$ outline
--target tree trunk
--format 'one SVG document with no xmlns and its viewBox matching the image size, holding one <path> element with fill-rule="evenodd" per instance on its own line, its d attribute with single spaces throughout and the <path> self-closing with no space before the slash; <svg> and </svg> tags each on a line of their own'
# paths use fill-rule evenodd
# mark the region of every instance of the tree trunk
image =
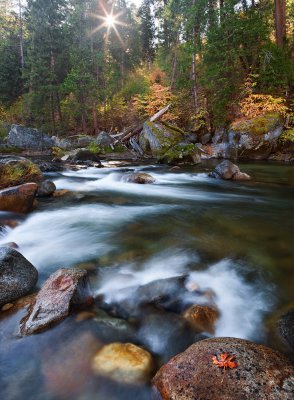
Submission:
<svg viewBox="0 0 294 400">
<path fill-rule="evenodd" d="M 193 92 L 193 96 L 195 111 L 197 110 L 198 104 L 198 100 L 197 83 L 196 64 L 196 49 L 195 51 L 196 43 L 196 31 L 195 27 L 196 21 L 194 21 L 192 32 L 193 38 L 193 48 L 194 46 L 192 57 L 192 72 Z M 193 5 L 195 8 L 196 1 L 197 0 L 193 0 Z"/>
<path fill-rule="evenodd" d="M 274 13 L 275 23 L 276 43 L 278 47 L 283 47 L 286 37 L 286 0 L 275 0 L 275 9 Z"/>
<path fill-rule="evenodd" d="M 23 36 L 23 24 L 22 11 L 22 7 L 21 0 L 18 0 L 19 14 L 19 33 L 20 49 L 20 53 L 21 67 L 23 70 L 24 66 L 24 53 Z"/>
</svg>

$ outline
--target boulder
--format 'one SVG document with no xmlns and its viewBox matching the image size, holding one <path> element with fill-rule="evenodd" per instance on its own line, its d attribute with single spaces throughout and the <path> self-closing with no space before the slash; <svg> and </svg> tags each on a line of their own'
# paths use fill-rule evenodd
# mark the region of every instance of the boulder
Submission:
<svg viewBox="0 0 294 400">
<path fill-rule="evenodd" d="M 6 211 L 18 213 L 22 213 L 24 214 L 30 212 L 34 204 L 35 197 L 39 186 L 35 183 L 27 183 L 22 185 L 8 188 L 0 191 L 0 211 Z"/>
<path fill-rule="evenodd" d="M 42 172 L 60 172 L 64 170 L 66 168 L 62 165 L 62 161 L 60 157 L 60 159 L 55 158 L 51 161 L 38 160 L 34 160 L 34 163 L 39 167 Z"/>
<path fill-rule="evenodd" d="M 63 138 L 59 138 L 55 136 L 54 136 L 50 139 L 52 139 L 54 143 L 53 147 L 56 147 L 65 150 L 71 150 L 69 149 L 73 148 L 73 142 L 68 139 Z"/>
<path fill-rule="evenodd" d="M 76 144 L 78 148 L 84 148 L 88 147 L 91 142 L 93 142 L 93 137 L 86 135 L 82 135 L 84 136 L 79 136 L 77 139 Z"/>
<path fill-rule="evenodd" d="M 139 144 L 144 153 L 156 157 L 160 156 L 166 152 L 170 148 L 183 141 L 185 137 L 184 133 L 176 128 L 171 127 L 163 124 L 164 123 L 154 123 L 149 121 L 144 123 L 142 132 L 140 133 L 139 140 Z"/>
<path fill-rule="evenodd" d="M 38 278 L 38 273 L 36 269 L 24 256 L 14 249 L 9 247 L 1 247 L 0 250 L 0 307 L 17 299 L 29 293 L 36 285 Z"/>
<path fill-rule="evenodd" d="M 234 399 L 251 400 L 265 399 L 270 400 L 289 400 L 293 398 L 294 378 L 294 367 L 284 356 L 269 348 L 246 340 L 231 338 L 214 338 L 201 341 L 191 346 L 183 353 L 176 356 L 160 369 L 153 380 L 154 390 L 154 399 L 173 400 L 189 400 L 198 399 L 213 400 L 217 399 L 222 400 Z M 232 369 L 225 369 L 213 364 L 213 355 L 219 357 L 224 353 L 234 356 L 238 366 Z"/>
<path fill-rule="evenodd" d="M 0 161 L 0 189 L 23 184 L 23 183 L 34 182 L 38 183 L 43 180 L 43 176 L 41 171 L 38 166 L 26 158 L 13 156 L 1 156 Z"/>
<path fill-rule="evenodd" d="M 145 350 L 131 343 L 113 343 L 103 347 L 100 351 L 98 351 L 93 360 L 92 365 L 93 371 L 97 374 L 102 375 L 121 383 L 130 384 L 137 384 L 149 380 L 153 367 L 153 363 L 152 356 Z"/>
<path fill-rule="evenodd" d="M 281 318 L 278 323 L 279 330 L 280 334 L 285 340 L 294 352 L 294 309 L 292 309 L 284 315 Z"/>
<path fill-rule="evenodd" d="M 181 143 L 171 148 L 161 156 L 159 158 L 160 162 L 171 164 L 179 164 L 177 163 L 186 164 L 196 164 L 201 163 L 201 155 L 199 149 L 196 145 L 192 144 L 187 144 Z"/>
<path fill-rule="evenodd" d="M 37 193 L 37 197 L 48 197 L 53 195 L 56 190 L 56 186 L 55 185 L 52 181 L 48 180 L 45 180 L 39 185 Z"/>
<path fill-rule="evenodd" d="M 20 327 L 20 335 L 28 335 L 39 332 L 64 319 L 70 312 L 71 306 L 76 305 L 90 305 L 93 299 L 90 293 L 87 271 L 72 269 L 61 269 L 51 275 L 38 294 L 35 300 L 31 306 L 27 315 L 21 320 Z"/>
<path fill-rule="evenodd" d="M 106 132 L 103 132 L 103 131 L 99 133 L 96 139 L 96 143 L 101 147 L 106 147 L 110 146 L 114 143 L 114 139 Z"/>
<path fill-rule="evenodd" d="M 155 179 L 150 175 L 146 173 L 132 173 L 134 174 L 127 175 L 127 176 L 123 178 L 123 180 L 129 183 L 146 184 L 153 184 L 155 181 Z"/>
<path fill-rule="evenodd" d="M 18 148 L 26 150 L 36 150 L 41 151 L 49 149 L 54 146 L 54 142 L 51 137 L 35 129 L 29 128 L 24 127 L 19 125 L 12 125 L 9 133 L 7 141 L 9 145 L 18 147 Z"/>
<path fill-rule="evenodd" d="M 219 316 L 219 311 L 215 308 L 210 306 L 198 305 L 193 305 L 186 310 L 183 315 L 184 319 L 188 322 L 193 329 L 198 332 L 207 332 L 213 334 L 215 330 L 215 325 Z"/>
<path fill-rule="evenodd" d="M 233 156 L 237 156 L 241 159 L 248 159 L 263 160 L 268 158 L 272 151 L 276 149 L 279 137 L 280 137 L 283 131 L 283 121 L 279 114 L 267 114 L 253 118 L 236 122 L 231 125 L 228 133 L 229 153 Z"/>
<path fill-rule="evenodd" d="M 94 153 L 89 150 L 85 149 L 79 149 L 72 158 L 74 162 L 83 161 L 83 162 L 90 161 L 97 162 L 95 163 L 101 164 L 98 156 L 99 155 Z"/>
<path fill-rule="evenodd" d="M 207 134 L 202 135 L 201 139 L 201 143 L 204 145 L 208 144 L 211 141 L 212 137 L 210 133 L 205 133 Z"/>
<path fill-rule="evenodd" d="M 231 180 L 251 180 L 250 176 L 246 174 L 241 172 L 238 166 L 234 164 L 230 161 L 229 160 L 225 160 L 216 167 L 214 171 L 209 174 L 210 177 L 218 179 Z"/>
</svg>

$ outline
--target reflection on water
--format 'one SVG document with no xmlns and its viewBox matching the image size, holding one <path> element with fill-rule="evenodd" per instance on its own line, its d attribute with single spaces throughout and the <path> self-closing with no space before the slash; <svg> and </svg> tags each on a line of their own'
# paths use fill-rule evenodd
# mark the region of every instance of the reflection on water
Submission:
<svg viewBox="0 0 294 400">
<path fill-rule="evenodd" d="M 150 395 L 148 386 L 129 387 L 115 384 L 105 378 L 94 376 L 90 367 L 92 355 L 106 342 L 129 341 L 142 346 L 153 353 L 158 367 L 177 351 L 182 351 L 192 342 L 200 338 L 188 330 L 177 313 L 144 306 L 141 288 L 154 282 L 169 282 L 177 289 L 178 279 L 185 279 L 187 288 L 196 286 L 201 288 L 201 292 L 174 292 L 174 296 L 182 308 L 189 304 L 206 304 L 205 292 L 210 291 L 214 294 L 214 302 L 221 314 L 216 326 L 215 336 L 232 336 L 250 339 L 280 347 L 267 323 L 281 309 L 288 306 L 292 300 L 293 278 L 292 270 L 294 256 L 293 235 L 293 167 L 267 164 L 246 164 L 241 169 L 253 176 L 253 181 L 244 183 L 228 182 L 209 179 L 207 167 L 203 166 L 173 172 L 162 166 L 145 166 L 68 171 L 54 177 L 57 188 L 71 190 L 68 196 L 42 200 L 40 208 L 14 229 L 6 227 L 0 238 L 0 244 L 16 241 L 22 253 L 40 270 L 40 284 L 57 268 L 75 266 L 89 269 L 93 291 L 97 297 L 102 297 L 105 304 L 133 302 L 138 308 L 140 316 L 134 321 L 112 316 L 96 307 L 87 315 L 74 314 L 61 324 L 42 334 L 22 339 L 16 339 L 17 326 L 26 310 L 0 316 L 0 386 L 5 399 L 69 399 L 149 399 Z M 123 177 L 131 170 L 150 172 L 156 180 L 155 185 L 140 185 L 125 183 Z"/>
</svg>

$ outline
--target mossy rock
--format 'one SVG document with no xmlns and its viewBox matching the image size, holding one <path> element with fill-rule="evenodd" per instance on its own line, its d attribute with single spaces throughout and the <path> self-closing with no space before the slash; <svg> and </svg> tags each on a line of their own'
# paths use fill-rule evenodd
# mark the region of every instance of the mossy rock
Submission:
<svg viewBox="0 0 294 400">
<path fill-rule="evenodd" d="M 280 137 L 279 138 L 279 143 L 283 144 L 286 143 L 294 143 L 294 128 L 292 128 L 290 129 L 284 130 Z"/>
<path fill-rule="evenodd" d="M 175 146 L 166 151 L 163 155 L 159 157 L 159 161 L 163 163 L 172 164 L 184 163 L 185 164 L 197 164 L 201 162 L 201 157 L 200 152 L 197 146 L 193 144 L 179 144 Z"/>
<path fill-rule="evenodd" d="M 24 183 L 33 182 L 37 183 L 43 180 L 43 175 L 39 167 L 28 159 L 22 157 L 8 156 L 2 156 L 0 160 L 0 189 L 20 185 Z"/>
<path fill-rule="evenodd" d="M 269 114 L 265 114 L 261 116 L 255 118 L 242 121 L 233 123 L 230 130 L 242 134 L 246 133 L 259 136 L 264 135 L 282 125 L 283 123 L 282 119 L 280 115 L 276 113 Z"/>
<path fill-rule="evenodd" d="M 155 123 L 148 121 L 144 123 L 142 134 L 141 132 L 140 136 L 139 141 L 140 146 L 145 153 L 150 154 L 155 157 L 159 157 L 184 139 L 184 135 L 182 131 L 167 125 L 160 123 Z"/>
</svg>

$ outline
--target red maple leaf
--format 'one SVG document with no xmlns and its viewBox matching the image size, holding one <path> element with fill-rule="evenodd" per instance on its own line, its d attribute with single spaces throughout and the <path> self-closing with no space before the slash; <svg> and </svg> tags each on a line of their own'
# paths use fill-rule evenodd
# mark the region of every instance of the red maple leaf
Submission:
<svg viewBox="0 0 294 400">
<path fill-rule="evenodd" d="M 221 355 L 220 353 L 220 358 L 219 360 L 217 356 L 212 356 L 213 364 L 218 366 L 220 368 L 229 369 L 233 369 L 237 367 L 238 367 L 238 363 L 235 361 L 233 361 L 235 357 L 236 356 L 231 356 L 230 354 L 226 353 L 222 353 Z"/>
</svg>

